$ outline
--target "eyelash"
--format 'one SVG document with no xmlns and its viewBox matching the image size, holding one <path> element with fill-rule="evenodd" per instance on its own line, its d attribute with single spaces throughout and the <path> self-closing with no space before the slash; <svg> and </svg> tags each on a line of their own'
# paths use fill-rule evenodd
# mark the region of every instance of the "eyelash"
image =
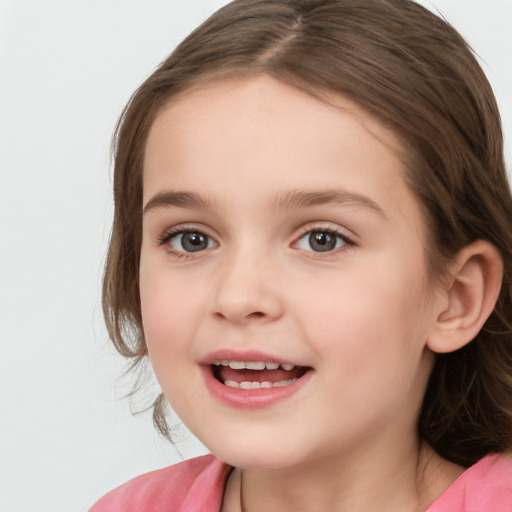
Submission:
<svg viewBox="0 0 512 512">
<path fill-rule="evenodd" d="M 303 228 L 301 234 L 293 244 L 298 247 L 298 243 L 308 235 L 310 236 L 315 233 L 322 234 L 328 234 L 333 236 L 340 240 L 344 244 L 340 247 L 335 247 L 334 249 L 326 251 L 303 250 L 312 254 L 314 257 L 319 258 L 325 257 L 334 253 L 341 249 L 341 250 L 356 246 L 355 241 L 351 238 L 337 230 L 338 229 L 322 226 L 312 226 L 310 225 Z"/>
<path fill-rule="evenodd" d="M 182 251 L 174 249 L 171 245 L 172 240 L 180 235 L 189 234 L 195 234 L 200 235 L 211 241 L 212 240 L 218 245 L 211 236 L 207 235 L 205 232 L 193 227 L 190 228 L 186 227 L 181 227 L 164 232 L 158 239 L 158 245 L 166 247 L 169 253 L 181 260 L 193 257 L 194 251 Z M 194 252 L 203 252 L 205 249 L 202 249 Z M 212 247 L 207 247 L 207 249 Z"/>
<path fill-rule="evenodd" d="M 333 228 L 322 226 L 307 226 L 302 229 L 300 236 L 296 238 L 293 245 L 306 252 L 311 253 L 314 257 L 321 258 L 332 254 L 338 250 L 357 245 L 350 237 Z M 177 236 L 187 234 L 195 234 L 200 235 L 209 240 L 207 243 L 214 242 L 215 246 L 219 245 L 214 239 L 203 231 L 193 227 L 180 227 L 164 232 L 158 239 L 158 245 L 163 246 L 167 246 L 167 250 L 172 254 L 179 259 L 187 259 L 192 258 L 195 252 L 202 252 L 213 247 L 207 246 L 206 248 L 195 251 L 177 250 L 172 247 L 170 242 Z M 315 233 L 332 235 L 343 243 L 340 247 L 336 247 L 330 250 L 320 251 L 309 250 L 298 247 L 299 242 L 308 235 L 310 236 Z M 339 243 L 336 240 L 336 245 Z"/>
</svg>

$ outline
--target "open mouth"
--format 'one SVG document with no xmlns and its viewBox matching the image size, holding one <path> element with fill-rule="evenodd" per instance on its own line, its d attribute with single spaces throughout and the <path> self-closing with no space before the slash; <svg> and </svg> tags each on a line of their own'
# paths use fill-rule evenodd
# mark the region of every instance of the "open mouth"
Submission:
<svg viewBox="0 0 512 512">
<path fill-rule="evenodd" d="M 215 360 L 211 365 L 214 377 L 221 383 L 230 388 L 249 390 L 254 390 L 284 387 L 291 385 L 307 373 L 311 369 L 310 367 L 298 366 L 286 363 L 281 363 L 260 361 L 256 362 L 253 361 L 249 362 L 229 360 Z"/>
</svg>

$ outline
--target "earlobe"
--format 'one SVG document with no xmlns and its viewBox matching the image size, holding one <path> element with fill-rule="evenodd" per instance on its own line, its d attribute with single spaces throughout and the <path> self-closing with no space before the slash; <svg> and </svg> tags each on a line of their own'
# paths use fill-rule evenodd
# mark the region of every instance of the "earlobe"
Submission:
<svg viewBox="0 0 512 512">
<path fill-rule="evenodd" d="M 500 292 L 503 274 L 503 266 L 502 259 L 497 249 L 490 242 L 479 240 L 466 247 L 457 255 L 451 268 L 451 276 L 447 285 L 442 291 L 443 298 L 441 310 L 438 314 L 435 324 L 428 337 L 427 345 L 433 352 L 442 353 L 455 351 L 470 342 L 478 333 L 492 312 Z"/>
</svg>

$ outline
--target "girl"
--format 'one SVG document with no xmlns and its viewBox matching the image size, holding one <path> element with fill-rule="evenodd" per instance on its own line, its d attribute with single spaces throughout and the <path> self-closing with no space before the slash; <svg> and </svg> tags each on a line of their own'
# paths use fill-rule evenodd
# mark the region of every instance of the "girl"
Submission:
<svg viewBox="0 0 512 512">
<path fill-rule="evenodd" d="M 499 116 L 490 85 L 465 42 L 451 26 L 410 0 L 236 0 L 216 13 L 186 39 L 133 96 L 118 126 L 115 150 L 115 216 L 104 281 L 104 311 L 111 338 L 120 352 L 136 364 L 149 357 L 164 393 L 154 403 L 155 426 L 166 436 L 165 404 L 168 400 L 188 428 L 214 453 L 136 478 L 102 498 L 91 511 L 367 511 L 512 512 L 512 415 L 511 275 L 512 263 L 512 202 L 505 172 Z"/>
</svg>

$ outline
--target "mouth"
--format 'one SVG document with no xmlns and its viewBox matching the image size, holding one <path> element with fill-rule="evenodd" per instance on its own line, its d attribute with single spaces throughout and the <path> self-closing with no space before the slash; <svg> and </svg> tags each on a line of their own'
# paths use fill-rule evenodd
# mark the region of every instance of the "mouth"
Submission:
<svg viewBox="0 0 512 512">
<path fill-rule="evenodd" d="M 213 361 L 210 366 L 213 375 L 216 380 L 228 388 L 254 391 L 288 387 L 296 382 L 304 376 L 312 368 L 303 366 L 298 366 L 288 363 L 280 363 L 272 361 L 241 361 L 224 359 Z"/>
<path fill-rule="evenodd" d="M 233 408 L 250 409 L 259 409 L 271 407 L 275 404 L 302 394 L 315 373 L 313 367 L 298 365 L 291 361 L 281 360 L 258 351 L 246 351 L 220 350 L 208 355 L 199 361 L 199 366 L 207 389 L 214 398 L 223 404 Z"/>
</svg>

